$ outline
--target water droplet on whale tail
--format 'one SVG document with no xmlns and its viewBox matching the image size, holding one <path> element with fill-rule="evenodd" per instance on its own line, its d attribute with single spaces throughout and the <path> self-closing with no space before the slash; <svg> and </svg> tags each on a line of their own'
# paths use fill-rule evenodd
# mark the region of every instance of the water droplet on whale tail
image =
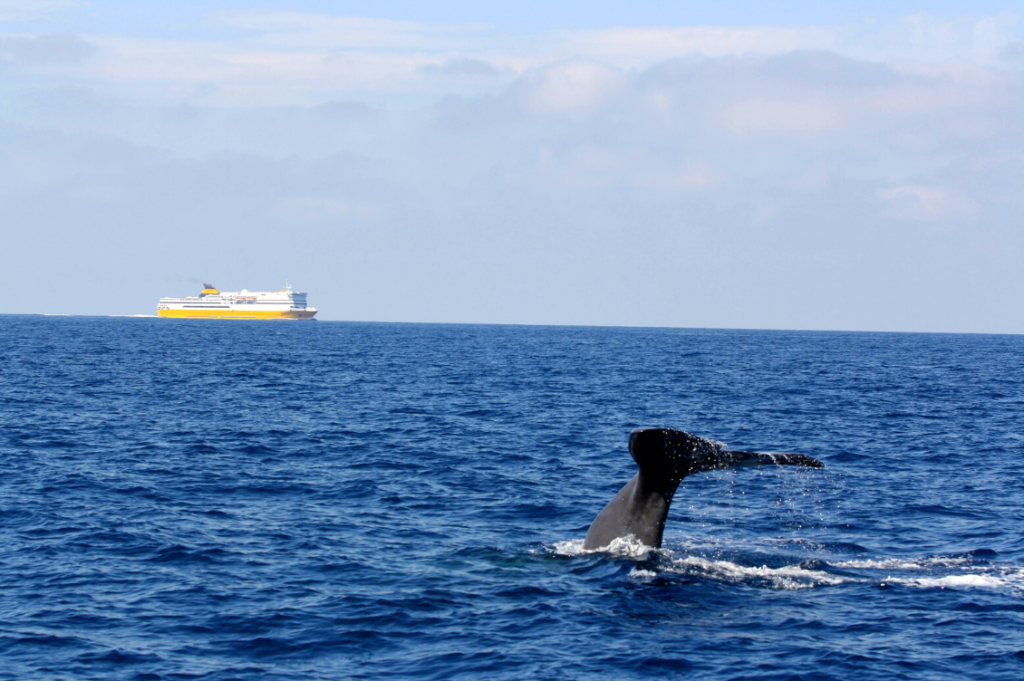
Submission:
<svg viewBox="0 0 1024 681">
<path fill-rule="evenodd" d="M 721 450 L 716 458 L 722 469 L 728 468 L 767 465 L 786 465 L 816 468 L 823 468 L 825 464 L 814 458 L 803 454 L 776 452 L 750 452 L 735 450 Z"/>
</svg>

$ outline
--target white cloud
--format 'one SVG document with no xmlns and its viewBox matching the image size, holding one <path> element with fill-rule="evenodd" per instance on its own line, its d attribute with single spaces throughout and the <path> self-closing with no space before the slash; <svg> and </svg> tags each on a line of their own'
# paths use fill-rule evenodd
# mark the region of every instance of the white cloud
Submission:
<svg viewBox="0 0 1024 681">
<path fill-rule="evenodd" d="M 296 12 L 249 11 L 212 13 L 208 19 L 214 26 L 231 28 L 230 37 L 202 39 L 158 39 L 119 34 L 85 36 L 85 40 L 101 49 L 84 64 L 52 63 L 52 74 L 134 91 L 131 95 L 163 101 L 193 90 L 201 82 L 220 88 L 209 104 L 229 105 L 314 104 L 347 92 L 391 93 L 398 97 L 435 98 L 454 90 L 461 94 L 494 94 L 520 75 L 559 65 L 561 70 L 545 71 L 551 87 L 536 106 L 552 109 L 574 109 L 600 101 L 615 78 L 669 59 L 785 55 L 809 51 L 895 65 L 904 72 L 933 75 L 940 70 L 952 79 L 993 78 L 992 69 L 1013 68 L 1020 17 L 1008 14 L 947 19 L 920 14 L 879 25 L 724 27 L 666 27 L 547 31 L 528 36 L 514 36 L 481 24 L 411 22 Z M 806 124 L 813 129 L 828 127 L 834 115 L 819 101 Z M 844 79 L 847 74 L 824 70 L 807 77 Z M 785 105 L 765 102 L 768 117 Z M 740 128 L 750 126 L 737 119 Z"/>
<path fill-rule="evenodd" d="M 279 47 L 309 49 L 384 50 L 423 50 L 428 51 L 467 47 L 467 41 L 475 36 L 492 28 L 485 24 L 452 24 L 404 21 L 298 12 L 256 11 L 216 12 L 209 15 L 209 21 L 214 24 L 250 31 L 258 42 Z"/>
<path fill-rule="evenodd" d="M 408 55 L 400 53 L 326 53 L 310 51 L 243 48 L 214 41 L 145 40 L 115 36 L 99 36 L 92 39 L 101 49 L 87 64 L 73 69 L 61 69 L 62 74 L 109 86 L 124 87 L 129 95 L 165 104 L 193 92 L 198 84 L 216 87 L 216 94 L 208 99 L 210 104 L 253 106 L 283 104 L 313 104 L 337 98 L 338 93 L 349 92 L 415 90 L 423 77 L 418 70 L 431 59 L 424 55 Z"/>
<path fill-rule="evenodd" d="M 622 68 L 639 68 L 661 60 L 693 55 L 708 57 L 750 54 L 775 54 L 803 50 L 828 50 L 860 58 L 882 60 L 937 61 L 959 58 L 990 63 L 1014 42 L 1021 17 L 1011 13 L 983 16 L 938 17 L 927 13 L 911 14 L 886 23 L 864 22 L 816 26 L 696 26 L 550 30 L 524 37 L 507 36 L 488 24 L 415 22 L 297 12 L 261 11 L 216 12 L 209 16 L 210 23 L 249 31 L 245 40 L 267 47 L 312 50 L 384 50 L 443 51 L 477 58 L 524 59 L 533 64 L 577 58 L 595 60 Z"/>
<path fill-rule="evenodd" d="M 87 6 L 87 2 L 75 0 L 0 0 L 0 21 L 23 21 L 44 18 L 50 15 L 78 7 Z"/>
<path fill-rule="evenodd" d="M 6 63 L 18 66 L 35 66 L 79 62 L 97 52 L 97 47 L 77 36 L 64 34 L 49 35 L 0 37 L 0 63 Z"/>
<path fill-rule="evenodd" d="M 621 28 L 594 30 L 566 31 L 550 35 L 547 40 L 558 49 L 589 58 L 604 60 L 626 66 L 639 66 L 662 60 L 691 55 L 710 56 L 740 55 L 750 53 L 768 54 L 798 50 L 821 50 L 833 48 L 837 41 L 837 29 L 829 27 L 706 27 L 653 28 Z"/>
<path fill-rule="evenodd" d="M 1000 53 L 1017 40 L 1016 30 L 1022 18 L 1019 14 L 1005 13 L 994 15 L 944 18 L 925 13 L 915 13 L 887 23 L 855 22 L 830 26 L 676 27 L 630 28 L 567 31 L 559 33 L 551 42 L 560 43 L 579 56 L 637 65 L 688 55 L 715 56 L 754 54 L 776 54 L 796 51 L 825 50 L 863 59 L 895 61 L 939 62 L 959 58 L 992 65 L 1001 59 Z"/>
<path fill-rule="evenodd" d="M 371 204 L 355 204 L 351 202 L 332 198 L 312 196 L 289 196 L 278 201 L 276 207 L 276 214 L 286 221 L 316 222 L 329 221 L 335 221 L 354 218 L 362 220 L 376 219 L 380 214 L 380 208 Z"/>
<path fill-rule="evenodd" d="M 566 112 L 592 107 L 606 100 L 613 95 L 620 86 L 623 80 L 619 72 L 594 63 L 579 60 L 557 64 L 525 73 L 517 87 L 523 92 L 527 106 L 538 112 Z"/>
<path fill-rule="evenodd" d="M 809 97 L 801 99 L 770 99 L 760 98 L 737 101 L 727 106 L 722 114 L 724 124 L 731 132 L 742 135 L 755 133 L 816 134 L 838 129 L 842 122 L 842 115 L 835 104 L 820 98 Z"/>
<path fill-rule="evenodd" d="M 977 203 L 943 186 L 905 185 L 879 191 L 879 196 L 886 202 L 889 214 L 902 219 L 930 221 L 963 220 L 973 221 L 978 218 L 981 211 Z"/>
<path fill-rule="evenodd" d="M 1009 44 L 1016 40 L 1016 30 L 1022 19 L 1020 14 L 1006 12 L 994 15 L 980 16 L 961 15 L 954 17 L 940 17 L 924 11 L 904 16 L 890 23 L 849 28 L 831 48 L 858 58 L 927 62 L 938 62 L 954 59 L 965 59 L 984 64 L 994 64 L 1000 61 L 1000 52 Z"/>
<path fill-rule="evenodd" d="M 662 154 L 655 150 L 645 150 L 584 143 L 559 152 L 548 146 L 538 147 L 536 161 L 536 176 L 543 183 L 562 188 L 589 189 L 605 189 L 611 187 L 635 187 L 671 193 L 713 189 L 723 184 L 725 178 L 713 164 L 689 155 L 683 158 Z"/>
<path fill-rule="evenodd" d="M 1006 44 L 999 50 L 999 57 L 1002 59 L 1012 63 L 1020 63 L 1024 62 L 1024 41 L 1017 40 Z"/>
<path fill-rule="evenodd" d="M 421 72 L 428 74 L 460 78 L 491 78 L 501 74 L 501 70 L 484 60 L 467 58 L 453 58 L 438 64 L 429 64 L 420 68 Z"/>
</svg>

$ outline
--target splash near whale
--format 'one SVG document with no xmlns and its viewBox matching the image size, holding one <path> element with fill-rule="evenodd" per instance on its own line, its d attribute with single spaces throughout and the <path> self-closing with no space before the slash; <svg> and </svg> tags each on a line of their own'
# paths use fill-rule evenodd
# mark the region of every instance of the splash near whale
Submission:
<svg viewBox="0 0 1024 681">
<path fill-rule="evenodd" d="M 644 544 L 657 548 L 661 547 L 665 523 L 674 494 L 683 479 L 696 473 L 740 467 L 768 465 L 790 465 L 819 468 L 824 464 L 812 457 L 791 453 L 763 453 L 728 450 L 720 443 L 685 432 L 664 428 L 645 428 L 631 431 L 628 448 L 640 470 L 617 494 L 597 516 L 588 530 L 583 549 L 592 550 L 608 546 L 613 540 L 631 535 Z"/>
</svg>

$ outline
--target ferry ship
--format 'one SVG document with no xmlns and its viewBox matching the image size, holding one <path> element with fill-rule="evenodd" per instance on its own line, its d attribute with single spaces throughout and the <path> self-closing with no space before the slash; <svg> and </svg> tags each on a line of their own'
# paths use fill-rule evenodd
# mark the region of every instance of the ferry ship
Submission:
<svg viewBox="0 0 1024 681">
<path fill-rule="evenodd" d="M 221 292 L 212 285 L 204 283 L 204 290 L 197 296 L 190 296 L 182 298 L 164 297 L 159 300 L 157 310 L 158 317 L 183 318 L 229 319 L 312 319 L 318 310 L 307 305 L 305 292 L 293 292 L 291 285 L 286 283 L 285 289 L 274 292 L 251 292 L 244 289 L 238 292 Z"/>
</svg>

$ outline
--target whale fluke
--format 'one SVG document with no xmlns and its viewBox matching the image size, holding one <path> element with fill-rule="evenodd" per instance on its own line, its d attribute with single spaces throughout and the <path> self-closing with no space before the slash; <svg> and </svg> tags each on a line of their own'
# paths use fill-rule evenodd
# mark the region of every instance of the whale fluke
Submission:
<svg viewBox="0 0 1024 681">
<path fill-rule="evenodd" d="M 763 453 L 728 450 L 720 443 L 685 432 L 663 428 L 647 428 L 631 431 L 628 448 L 640 470 L 618 493 L 598 515 L 593 522 L 585 539 L 584 548 L 590 550 L 608 546 L 613 540 L 631 535 L 646 545 L 660 549 L 665 524 L 672 499 L 681 481 L 689 475 L 701 472 L 739 467 L 767 465 L 791 465 L 821 468 L 823 464 L 812 457 L 791 453 Z"/>
</svg>

